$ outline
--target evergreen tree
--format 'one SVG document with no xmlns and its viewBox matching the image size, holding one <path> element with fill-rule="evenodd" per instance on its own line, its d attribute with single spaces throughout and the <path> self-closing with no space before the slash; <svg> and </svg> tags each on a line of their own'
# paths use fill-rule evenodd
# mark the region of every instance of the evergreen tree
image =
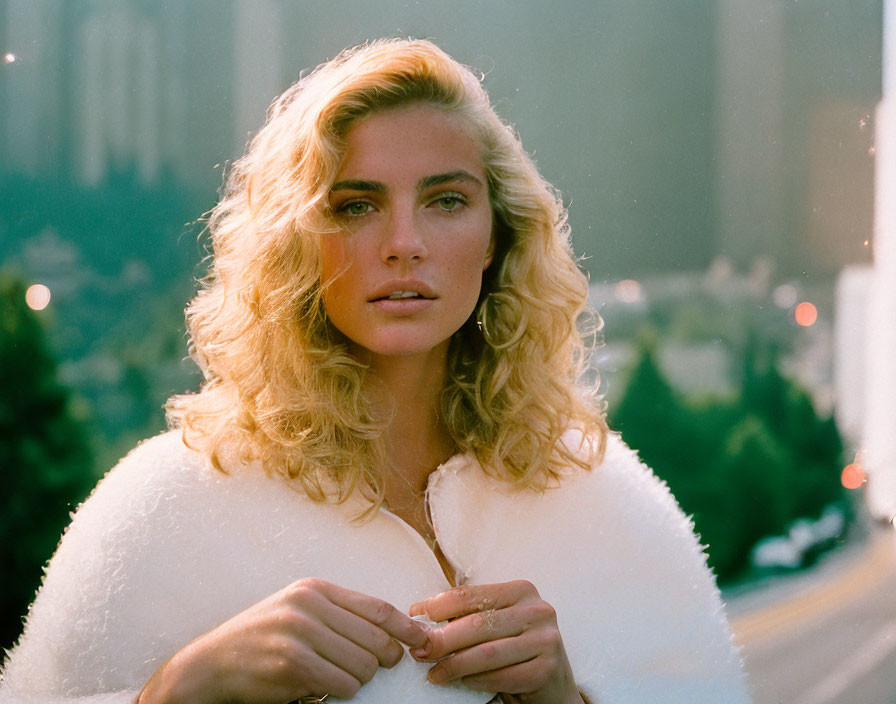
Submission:
<svg viewBox="0 0 896 704">
<path fill-rule="evenodd" d="M 662 479 L 668 484 L 685 513 L 693 514 L 699 531 L 701 522 L 700 509 L 717 499 L 712 495 L 718 491 L 711 485 L 712 471 L 710 463 L 717 454 L 719 436 L 708 430 L 714 427 L 723 416 L 714 411 L 705 415 L 694 410 L 686 404 L 664 377 L 656 361 L 656 353 L 652 343 L 642 339 L 639 358 L 630 377 L 624 394 L 610 420 L 613 427 L 621 432 L 625 441 L 638 452 L 642 460 Z"/>
<path fill-rule="evenodd" d="M 639 357 L 629 378 L 625 392 L 612 416 L 613 427 L 620 430 L 628 443 L 639 450 L 642 457 L 648 463 L 667 463 L 674 462 L 681 449 L 678 444 L 679 435 L 672 426 L 679 425 L 681 408 L 677 396 L 671 386 L 663 376 L 656 361 L 655 349 L 652 342 L 642 342 Z"/>
<path fill-rule="evenodd" d="M 776 349 L 770 348 L 764 355 L 757 352 L 755 340 L 751 340 L 745 359 L 743 390 L 741 404 L 743 414 L 753 414 L 761 419 L 791 459 L 792 466 L 787 474 L 788 488 L 792 496 L 792 517 L 816 517 L 825 506 L 843 499 L 844 491 L 840 481 L 840 473 L 842 469 L 843 442 L 832 416 L 825 418 L 819 417 L 807 392 L 792 381 L 782 376 L 778 369 Z"/>
<path fill-rule="evenodd" d="M 760 347 L 753 338 L 745 350 L 741 393 L 738 398 L 704 399 L 701 403 L 681 397 L 666 380 L 656 362 L 655 343 L 642 337 L 640 353 L 623 396 L 610 418 L 612 424 L 660 478 L 666 481 L 686 514 L 692 515 L 697 532 L 708 547 L 709 561 L 721 581 L 733 579 L 747 567 L 750 548 L 763 537 L 782 534 L 796 517 L 816 518 L 824 507 L 844 496 L 839 481 L 842 443 L 833 418 L 819 419 L 807 393 L 778 372 L 775 350 L 769 346 Z"/>
<path fill-rule="evenodd" d="M 793 458 L 787 447 L 782 445 L 763 420 L 753 415 L 745 415 L 727 432 L 714 463 L 716 493 L 715 500 L 704 506 L 706 532 L 704 536 L 711 547 L 710 555 L 720 579 L 732 578 L 746 566 L 749 553 L 753 545 L 762 538 L 783 533 L 791 520 L 796 517 L 793 510 Z"/>
<path fill-rule="evenodd" d="M 0 484 L 4 489 L 0 494 L 0 562 L 3 566 L 3 578 L 0 582 L 0 647 L 9 648 L 22 630 L 22 618 L 42 578 L 42 568 L 51 555 L 72 510 L 85 496 L 94 482 L 91 454 L 84 425 L 72 415 L 68 391 L 57 380 L 55 362 L 48 349 L 43 329 L 35 314 L 26 306 L 23 285 L 19 282 L 0 278 Z"/>
</svg>

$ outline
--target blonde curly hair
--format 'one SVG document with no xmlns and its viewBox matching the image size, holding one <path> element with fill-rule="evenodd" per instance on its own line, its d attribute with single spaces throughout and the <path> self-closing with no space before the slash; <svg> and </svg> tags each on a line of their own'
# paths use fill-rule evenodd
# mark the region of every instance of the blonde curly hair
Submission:
<svg viewBox="0 0 896 704">
<path fill-rule="evenodd" d="M 221 457 L 260 462 L 267 472 L 287 477 L 315 500 L 343 499 L 362 487 L 371 500 L 371 512 L 382 504 L 387 465 L 381 438 L 385 422 L 375 416 L 363 390 L 367 369 L 348 354 L 345 338 L 329 323 L 322 303 L 319 237 L 337 230 L 327 197 L 340 165 L 348 129 L 369 114 L 420 102 L 459 115 L 479 140 L 495 219 L 495 259 L 484 275 L 483 288 L 473 316 L 454 335 L 449 346 L 447 383 L 441 395 L 441 413 L 459 451 L 472 451 L 486 471 L 537 491 L 548 487 L 572 463 L 587 468 L 602 454 L 606 432 L 603 410 L 593 390 L 578 384 L 587 366 L 586 348 L 577 324 L 587 304 L 588 284 L 573 258 L 562 198 L 539 174 L 512 128 L 496 115 L 478 78 L 429 41 L 388 39 L 348 49 L 294 84 L 271 105 L 265 124 L 229 172 L 223 196 L 212 211 L 208 223 L 214 254 L 208 276 L 186 311 L 192 355 L 206 376 L 199 393 L 173 396 L 167 404 L 170 424 L 183 427 L 186 443 L 208 455 L 217 468 L 226 471 Z M 592 439 L 590 457 L 559 440 L 573 426 Z"/>
</svg>

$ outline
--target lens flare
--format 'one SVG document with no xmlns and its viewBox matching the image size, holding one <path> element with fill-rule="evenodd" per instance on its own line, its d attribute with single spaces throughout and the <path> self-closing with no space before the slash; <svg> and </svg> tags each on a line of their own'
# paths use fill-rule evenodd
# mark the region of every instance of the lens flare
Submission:
<svg viewBox="0 0 896 704">
<path fill-rule="evenodd" d="M 797 290 L 793 285 L 787 284 L 781 284 L 775 288 L 772 294 L 773 302 L 780 308 L 786 310 L 792 307 L 798 301 L 798 294 Z"/>
<path fill-rule="evenodd" d="M 16 57 L 14 54 L 10 53 L 6 53 L 4 56 L 4 63 L 9 64 L 13 63 L 16 61 Z"/>
<path fill-rule="evenodd" d="M 32 310 L 39 311 L 45 309 L 49 304 L 51 297 L 51 293 L 48 287 L 42 284 L 34 284 L 28 288 L 25 294 L 25 299 L 26 303 Z"/>
<path fill-rule="evenodd" d="M 860 488 L 867 480 L 867 475 L 864 469 L 861 465 L 855 463 L 851 463 L 844 468 L 841 475 L 841 483 L 845 488 L 854 490 Z"/>
<path fill-rule="evenodd" d="M 639 302 L 642 298 L 643 293 L 641 285 L 637 280 L 627 279 L 618 282 L 614 289 L 614 295 L 620 302 L 630 304 Z"/>
<path fill-rule="evenodd" d="M 805 301 L 797 305 L 794 311 L 794 319 L 797 324 L 804 327 L 808 327 L 812 325 L 816 322 L 818 314 L 817 309 L 812 303 Z"/>
</svg>

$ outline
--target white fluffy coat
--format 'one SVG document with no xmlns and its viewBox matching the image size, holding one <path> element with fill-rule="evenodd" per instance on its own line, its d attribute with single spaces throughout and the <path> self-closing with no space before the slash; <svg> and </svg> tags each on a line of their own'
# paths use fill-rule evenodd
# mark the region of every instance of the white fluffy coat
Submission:
<svg viewBox="0 0 896 704">
<path fill-rule="evenodd" d="M 385 510 L 363 526 L 351 521 L 361 505 L 354 500 L 342 505 L 316 503 L 251 465 L 227 475 L 215 471 L 202 456 L 186 448 L 176 430 L 144 442 L 108 474 L 77 512 L 51 562 L 19 643 L 9 654 L 0 688 L 0 703 L 119 704 L 131 703 L 154 670 L 187 642 L 297 579 L 313 576 L 384 599 L 405 611 L 415 602 L 450 588 L 435 557 L 415 530 Z M 516 491 L 485 475 L 471 455 L 457 455 L 431 474 L 427 491 L 433 524 L 440 545 L 462 580 L 473 585 L 528 578 L 554 608 L 578 685 L 598 704 L 738 704 L 748 701 L 740 660 L 731 642 L 720 596 L 691 526 L 667 489 L 616 436 L 610 436 L 604 462 L 589 472 L 571 471 L 560 487 L 541 494 Z M 357 703 L 483 704 L 490 697 L 458 687 L 438 687 L 425 681 L 427 667 L 406 656 L 393 670 L 381 670 L 355 697 Z"/>
</svg>

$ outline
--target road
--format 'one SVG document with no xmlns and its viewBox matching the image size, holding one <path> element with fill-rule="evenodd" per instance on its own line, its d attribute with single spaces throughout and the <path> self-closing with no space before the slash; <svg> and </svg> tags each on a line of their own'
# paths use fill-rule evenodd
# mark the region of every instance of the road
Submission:
<svg viewBox="0 0 896 704">
<path fill-rule="evenodd" d="M 815 570 L 770 588 L 729 600 L 729 612 L 736 642 L 741 646 L 755 704 L 896 704 L 896 532 L 890 527 L 876 528 L 864 544 L 831 558 Z"/>
</svg>

